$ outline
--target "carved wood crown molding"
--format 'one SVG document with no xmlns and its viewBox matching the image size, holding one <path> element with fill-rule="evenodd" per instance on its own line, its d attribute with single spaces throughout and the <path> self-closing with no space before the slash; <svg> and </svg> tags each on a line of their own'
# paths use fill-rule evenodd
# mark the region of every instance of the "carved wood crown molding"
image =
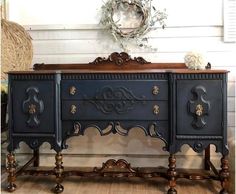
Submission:
<svg viewBox="0 0 236 194">
<path fill-rule="evenodd" d="M 141 57 L 135 57 L 132 59 L 130 55 L 128 53 L 124 52 L 118 53 L 119 52 L 114 52 L 107 57 L 109 58 L 101 57 L 97 57 L 94 61 L 89 63 L 90 64 L 98 65 L 99 64 L 103 64 L 108 62 L 113 63 L 118 66 L 121 66 L 127 64 L 129 62 L 134 62 L 143 65 L 143 64 L 147 64 L 151 63 L 147 61 L 143 58 Z"/>
</svg>

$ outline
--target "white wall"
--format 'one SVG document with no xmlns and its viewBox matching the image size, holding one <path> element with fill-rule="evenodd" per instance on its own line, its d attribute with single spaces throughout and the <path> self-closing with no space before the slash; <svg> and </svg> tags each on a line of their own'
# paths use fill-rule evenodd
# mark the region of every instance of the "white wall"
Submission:
<svg viewBox="0 0 236 194">
<path fill-rule="evenodd" d="M 102 1 L 89 0 L 85 1 L 67 0 L 68 1 L 56 0 L 47 1 L 45 0 L 38 1 L 34 0 L 10 0 L 9 7 L 9 19 L 24 25 L 29 32 L 33 39 L 34 51 L 34 56 L 33 63 L 73 63 L 88 62 L 94 59 L 98 56 L 106 56 L 113 52 L 122 50 L 109 37 L 104 34 L 102 28 L 97 25 L 98 21 L 98 12 Z M 213 68 L 230 70 L 228 85 L 228 122 L 229 140 L 234 136 L 235 122 L 235 85 L 236 65 L 235 54 L 236 48 L 235 44 L 223 43 L 223 4 L 222 0 L 160 0 L 154 2 L 162 8 L 166 8 L 169 16 L 166 30 L 161 30 L 153 31 L 149 34 L 150 40 L 150 44 L 158 48 L 158 52 L 151 52 L 144 50 L 133 48 L 130 53 L 133 56 L 141 56 L 150 61 L 155 62 L 183 62 L 184 54 L 191 50 L 203 50 L 209 62 L 211 62 Z M 160 149 L 163 144 L 160 140 L 146 138 L 141 131 L 132 130 L 129 137 L 123 137 L 116 135 L 112 135 L 105 137 L 101 137 L 91 129 L 86 132 L 86 136 L 82 137 L 74 137 L 68 140 L 69 148 L 65 153 L 65 165 L 74 165 L 89 166 L 102 163 L 107 158 L 125 158 L 135 166 L 139 165 L 144 166 L 156 166 L 160 165 L 167 166 L 167 154 Z M 177 163 L 178 167 L 189 167 L 198 168 L 202 166 L 202 153 L 195 157 L 195 153 L 191 151 L 188 146 L 184 146 L 182 153 L 178 153 Z M 41 158 L 42 165 L 53 165 L 54 156 L 52 155 L 53 151 L 49 151 L 49 146 L 46 144 L 39 150 L 44 153 L 46 157 Z M 23 153 L 27 153 L 29 149 L 25 149 L 17 152 Z M 214 154 L 213 159 L 219 156 Z M 183 153 L 187 157 L 182 157 Z"/>
</svg>

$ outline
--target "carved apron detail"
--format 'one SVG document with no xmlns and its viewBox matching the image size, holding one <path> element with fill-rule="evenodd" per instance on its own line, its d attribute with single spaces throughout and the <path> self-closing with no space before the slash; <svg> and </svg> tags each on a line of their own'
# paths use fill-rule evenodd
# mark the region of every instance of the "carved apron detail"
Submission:
<svg viewBox="0 0 236 194">
<path fill-rule="evenodd" d="M 24 100 L 22 105 L 23 109 L 23 112 L 28 115 L 28 119 L 26 122 L 29 127 L 38 127 L 40 123 L 40 120 L 38 119 L 38 115 L 42 114 L 42 113 L 44 110 L 44 105 L 43 101 L 38 98 L 39 91 L 38 88 L 34 87 L 29 87 L 28 89 L 27 87 L 26 93 L 28 97 L 25 101 Z"/>
<path fill-rule="evenodd" d="M 146 136 L 149 136 L 154 138 L 158 138 L 162 140 L 165 144 L 165 145 L 163 148 L 164 151 L 166 151 L 168 147 L 168 143 L 164 136 L 163 135 L 159 130 L 159 128 L 157 122 L 151 122 L 147 128 L 141 125 L 137 125 L 131 128 L 124 128 L 120 122 L 118 121 L 114 122 L 112 121 L 108 122 L 106 126 L 103 128 L 95 124 L 91 124 L 87 126 L 82 126 L 80 122 L 76 121 L 73 126 L 73 132 L 72 134 L 68 133 L 68 136 L 71 136 L 84 135 L 84 132 L 86 129 L 91 127 L 97 129 L 100 133 L 101 136 L 105 136 L 111 134 L 111 133 L 116 134 L 118 134 L 122 136 L 128 136 L 129 131 L 133 128 L 136 127 L 141 128 L 144 132 Z"/>
<path fill-rule="evenodd" d="M 206 95 L 206 88 L 200 85 L 195 87 L 191 90 L 191 91 L 193 95 L 194 99 L 188 101 L 188 111 L 193 115 L 194 119 L 192 123 L 192 125 L 195 129 L 199 129 L 203 128 L 206 124 L 204 117 L 205 116 L 209 114 L 210 106 L 210 102 L 204 99 L 204 98 Z"/>
</svg>

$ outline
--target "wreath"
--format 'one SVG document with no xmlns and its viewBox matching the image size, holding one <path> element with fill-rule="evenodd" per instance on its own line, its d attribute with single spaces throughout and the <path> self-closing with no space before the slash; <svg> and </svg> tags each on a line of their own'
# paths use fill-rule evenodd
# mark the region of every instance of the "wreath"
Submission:
<svg viewBox="0 0 236 194">
<path fill-rule="evenodd" d="M 152 30 L 157 29 L 156 24 L 157 22 L 164 30 L 165 26 L 165 20 L 167 19 L 167 15 L 164 10 L 163 12 L 158 10 L 150 4 L 152 0 L 109 0 L 101 7 L 102 14 L 100 22 L 109 33 L 113 36 L 114 40 L 120 44 L 121 48 L 127 51 L 127 43 L 133 41 L 140 47 L 151 48 L 148 45 L 148 38 L 144 37 L 148 32 Z M 114 15 L 120 10 L 124 10 L 127 14 L 131 13 L 135 13 L 140 19 L 139 25 L 135 27 L 130 27 L 131 30 L 127 31 L 119 24 L 120 20 L 114 20 Z"/>
</svg>

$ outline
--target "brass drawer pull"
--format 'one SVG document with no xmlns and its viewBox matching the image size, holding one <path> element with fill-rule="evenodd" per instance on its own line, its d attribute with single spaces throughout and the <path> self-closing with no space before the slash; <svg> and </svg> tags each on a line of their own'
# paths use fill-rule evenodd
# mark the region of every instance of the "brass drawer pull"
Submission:
<svg viewBox="0 0 236 194">
<path fill-rule="evenodd" d="M 75 95 L 76 91 L 76 87 L 75 86 L 71 86 L 69 90 L 70 95 Z"/>
<path fill-rule="evenodd" d="M 158 115 L 160 110 L 159 106 L 158 105 L 154 105 L 153 108 L 153 114 Z"/>
<path fill-rule="evenodd" d="M 71 111 L 70 109 L 71 114 L 75 114 L 77 110 L 77 109 L 76 105 L 71 105 Z"/>
<path fill-rule="evenodd" d="M 153 86 L 152 93 L 154 95 L 158 95 L 159 91 L 159 87 L 157 86 Z"/>
<path fill-rule="evenodd" d="M 28 108 L 29 115 L 30 114 L 35 114 L 36 112 L 36 105 L 32 104 L 30 104 Z"/>
<path fill-rule="evenodd" d="M 204 109 L 203 111 L 203 106 L 200 104 L 198 104 L 195 109 L 196 112 L 194 113 L 198 116 L 202 116 Z"/>
</svg>

